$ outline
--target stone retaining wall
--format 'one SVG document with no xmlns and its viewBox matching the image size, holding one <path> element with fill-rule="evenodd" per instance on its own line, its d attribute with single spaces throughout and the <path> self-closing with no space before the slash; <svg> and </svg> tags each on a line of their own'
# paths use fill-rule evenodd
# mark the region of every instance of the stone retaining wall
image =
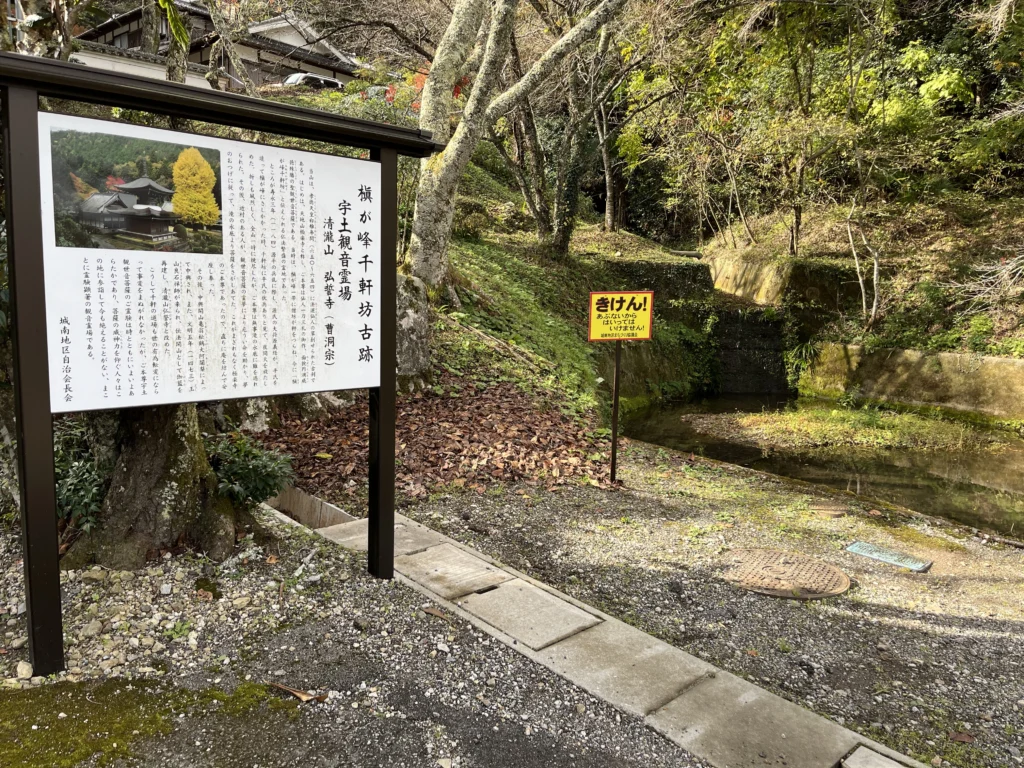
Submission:
<svg viewBox="0 0 1024 768">
<path fill-rule="evenodd" d="M 837 397 L 854 387 L 867 399 L 917 406 L 934 406 L 1012 420 L 1024 419 L 1024 360 L 957 353 L 930 353 L 912 350 L 886 349 L 868 352 L 856 345 L 829 344 L 823 348 L 817 360 L 804 374 L 800 382 L 800 393 L 814 396 Z"/>
</svg>

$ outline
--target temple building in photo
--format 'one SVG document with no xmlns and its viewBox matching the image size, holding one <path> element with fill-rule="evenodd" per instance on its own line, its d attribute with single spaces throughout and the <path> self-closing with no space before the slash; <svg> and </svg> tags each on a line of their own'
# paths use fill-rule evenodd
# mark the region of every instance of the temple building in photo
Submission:
<svg viewBox="0 0 1024 768">
<path fill-rule="evenodd" d="M 174 212 L 171 200 L 173 191 L 145 176 L 133 181 L 118 185 L 115 192 L 93 194 L 80 203 L 79 220 L 83 225 L 113 233 L 120 233 L 143 238 L 158 242 L 176 239 L 174 227 L 179 218 Z"/>
</svg>

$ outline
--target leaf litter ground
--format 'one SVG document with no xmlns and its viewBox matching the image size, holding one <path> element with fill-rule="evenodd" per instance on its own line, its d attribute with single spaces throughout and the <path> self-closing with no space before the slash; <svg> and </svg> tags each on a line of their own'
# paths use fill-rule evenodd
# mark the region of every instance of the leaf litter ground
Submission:
<svg viewBox="0 0 1024 768">
<path fill-rule="evenodd" d="M 538 404 L 534 398 L 511 383 L 481 385 L 444 373 L 432 392 L 399 396 L 397 407 L 397 458 L 396 483 L 398 491 L 412 498 L 424 497 L 434 490 L 446 487 L 464 487 L 481 493 L 500 484 L 518 482 L 550 488 L 570 482 L 582 482 L 601 487 L 609 487 L 608 442 L 593 422 Z M 292 455 L 297 485 L 322 498 L 341 503 L 365 493 L 368 449 L 367 395 L 360 393 L 353 405 L 316 422 L 287 416 L 280 427 L 260 436 L 265 444 Z"/>
</svg>

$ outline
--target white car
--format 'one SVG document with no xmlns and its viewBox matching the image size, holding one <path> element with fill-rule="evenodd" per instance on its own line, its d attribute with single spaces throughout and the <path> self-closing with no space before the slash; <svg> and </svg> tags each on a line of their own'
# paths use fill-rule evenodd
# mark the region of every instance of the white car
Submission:
<svg viewBox="0 0 1024 768">
<path fill-rule="evenodd" d="M 293 73 L 285 78 L 282 83 L 283 86 L 300 86 L 321 89 L 327 88 L 334 89 L 342 89 L 345 85 L 340 81 L 333 78 L 307 73 Z"/>
</svg>

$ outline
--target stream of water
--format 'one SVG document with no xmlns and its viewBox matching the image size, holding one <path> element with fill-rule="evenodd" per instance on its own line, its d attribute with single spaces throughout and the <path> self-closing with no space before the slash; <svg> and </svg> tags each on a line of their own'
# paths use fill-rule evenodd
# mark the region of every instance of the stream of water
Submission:
<svg viewBox="0 0 1024 768">
<path fill-rule="evenodd" d="M 804 402 L 771 396 L 724 396 L 711 400 L 683 405 L 664 404 L 633 415 L 624 422 L 622 433 L 631 438 L 788 477 L 850 491 L 864 497 L 894 503 L 924 513 L 944 517 L 979 528 L 993 530 L 1019 538 L 1024 535 L 1024 440 L 1009 437 L 1009 445 L 1002 451 L 857 448 L 799 450 L 774 448 L 767 450 L 721 437 L 698 432 L 682 418 L 690 413 L 756 412 L 806 407 Z"/>
</svg>

